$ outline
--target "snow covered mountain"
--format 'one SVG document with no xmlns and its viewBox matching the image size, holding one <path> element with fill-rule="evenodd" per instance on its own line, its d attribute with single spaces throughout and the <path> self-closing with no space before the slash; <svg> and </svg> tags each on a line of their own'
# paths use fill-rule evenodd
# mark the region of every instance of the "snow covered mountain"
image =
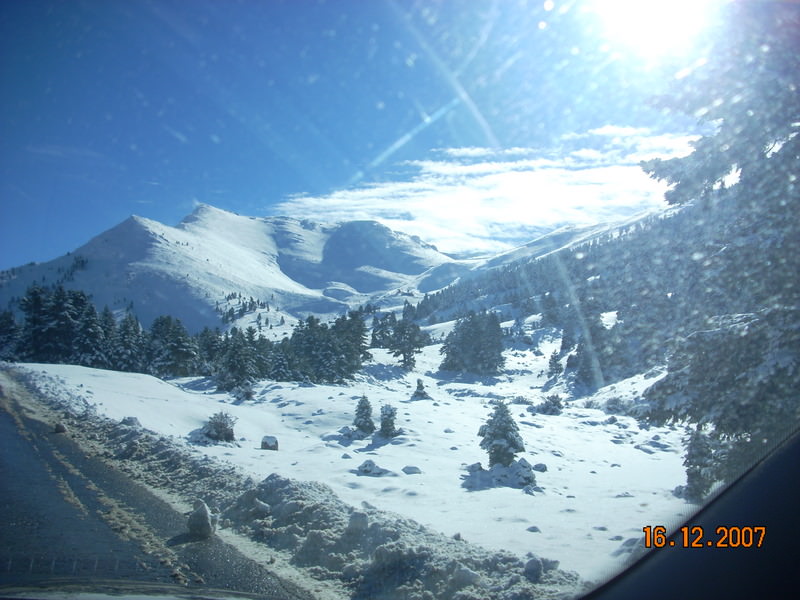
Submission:
<svg viewBox="0 0 800 600">
<path fill-rule="evenodd" d="M 131 306 L 145 326 L 162 313 L 178 316 L 191 331 L 220 324 L 220 314 L 226 307 L 226 296 L 235 295 L 270 304 L 277 315 L 292 316 L 339 314 L 348 308 L 403 287 L 415 288 L 433 269 L 456 262 L 420 239 L 390 230 L 374 221 L 356 221 L 327 225 L 286 217 L 255 218 L 238 215 L 202 204 L 174 228 L 135 215 L 69 254 L 45 263 L 28 265 L 0 273 L 0 306 L 22 296 L 31 283 L 58 284 L 90 293 L 98 307 L 106 305 L 117 311 Z"/>
<path fill-rule="evenodd" d="M 223 315 L 235 307 L 234 320 L 242 326 L 251 323 L 259 311 L 273 323 L 288 321 L 314 314 L 325 318 L 369 302 L 386 307 L 402 306 L 402 298 L 416 298 L 487 270 L 536 257 L 586 241 L 609 231 L 611 224 L 565 228 L 546 234 L 518 248 L 484 259 L 459 260 L 444 254 L 417 237 L 394 231 L 373 220 L 325 224 L 289 217 L 248 217 L 202 204 L 174 227 L 134 215 L 70 253 L 48 262 L 21 266 L 0 273 L 0 307 L 14 306 L 31 284 L 57 285 L 89 292 L 99 309 L 106 305 L 118 312 L 130 308 L 146 327 L 160 314 L 179 317 L 190 331 L 221 325 Z M 252 298 L 255 302 L 244 321 L 239 308 Z"/>
</svg>

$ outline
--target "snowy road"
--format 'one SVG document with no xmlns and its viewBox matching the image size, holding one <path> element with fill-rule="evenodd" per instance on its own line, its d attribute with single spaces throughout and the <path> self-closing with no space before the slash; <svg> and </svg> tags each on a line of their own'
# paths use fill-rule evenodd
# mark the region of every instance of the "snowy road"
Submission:
<svg viewBox="0 0 800 600">
<path fill-rule="evenodd" d="M 274 599 L 300 600 L 312 597 L 280 579 L 217 538 L 200 542 L 187 539 L 185 532 L 185 517 L 123 474 L 110 468 L 99 460 L 87 457 L 70 438 L 69 434 L 54 434 L 52 424 L 37 419 L 18 403 L 19 395 L 27 393 L 5 374 L 0 372 L 0 532 L 0 590 L 45 581 L 109 580 L 142 582 L 175 583 L 195 588 L 235 589 Z"/>
</svg>

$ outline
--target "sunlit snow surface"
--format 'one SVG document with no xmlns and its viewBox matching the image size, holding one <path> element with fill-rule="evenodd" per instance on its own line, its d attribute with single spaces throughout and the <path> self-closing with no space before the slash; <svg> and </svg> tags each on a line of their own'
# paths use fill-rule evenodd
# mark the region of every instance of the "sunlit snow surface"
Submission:
<svg viewBox="0 0 800 600">
<path fill-rule="evenodd" d="M 661 428 L 640 429 L 634 418 L 619 415 L 615 423 L 601 410 L 582 407 L 587 401 L 630 400 L 655 381 L 641 376 L 606 387 L 592 397 L 571 402 L 561 416 L 533 415 L 514 399 L 523 398 L 536 403 L 559 389 L 544 391 L 548 358 L 559 342 L 555 339 L 540 344 L 541 357 L 528 350 L 507 351 L 505 373 L 497 378 L 441 379 L 438 373 L 439 346 L 426 347 L 412 373 L 404 373 L 384 350 L 373 350 L 375 358 L 351 384 L 304 386 L 292 383 L 263 382 L 256 387 L 255 400 L 238 404 L 204 379 L 189 378 L 166 382 L 147 376 L 60 365 L 26 365 L 45 386 L 94 403 L 99 413 L 115 419 L 136 415 L 144 427 L 183 440 L 220 409 L 238 418 L 235 428 L 238 445 L 199 446 L 202 452 L 236 465 L 259 481 L 273 472 L 296 479 L 321 481 L 332 487 L 346 502 L 359 506 L 363 500 L 381 509 L 397 512 L 448 535 L 459 533 L 467 540 L 491 549 L 504 549 L 523 556 L 528 552 L 561 561 L 561 567 L 596 582 L 622 566 L 627 554 L 612 555 L 627 539 L 641 536 L 643 526 L 674 523 L 692 512 L 692 506 L 673 496 L 670 490 L 683 483 L 681 429 Z M 548 470 L 535 473 L 542 491 L 530 496 L 520 489 L 498 488 L 470 491 L 462 487 L 465 465 L 487 461 L 487 454 L 479 448 L 477 430 L 491 412 L 490 399 L 508 401 L 526 447 L 525 458 L 533 465 L 544 463 Z M 382 404 L 395 405 L 402 434 L 385 444 L 378 438 L 349 443 L 337 430 L 352 423 L 356 401 L 363 393 L 369 398 L 377 424 Z M 357 475 L 357 467 L 368 458 L 390 473 L 380 477 Z M 264 435 L 276 436 L 281 448 L 276 452 L 259 449 Z M 432 400 L 411 400 L 419 377 Z M 406 466 L 419 467 L 420 474 L 405 474 Z"/>
</svg>

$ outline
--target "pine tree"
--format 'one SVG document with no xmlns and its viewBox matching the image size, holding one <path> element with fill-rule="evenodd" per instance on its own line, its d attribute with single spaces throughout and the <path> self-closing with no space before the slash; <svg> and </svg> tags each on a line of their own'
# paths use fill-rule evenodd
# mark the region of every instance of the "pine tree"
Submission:
<svg viewBox="0 0 800 600">
<path fill-rule="evenodd" d="M 372 434 L 375 430 L 375 425 L 372 419 L 372 407 L 366 395 L 362 395 L 357 405 L 353 425 L 357 430 L 365 434 Z"/>
<path fill-rule="evenodd" d="M 519 432 L 518 427 L 514 421 L 506 404 L 499 402 L 495 404 L 494 412 L 479 430 L 478 434 L 481 438 L 480 447 L 488 452 L 490 468 L 496 464 L 510 466 L 518 452 L 524 452 L 525 448 Z"/>
<path fill-rule="evenodd" d="M 416 310 L 414 306 L 410 304 L 409 300 L 405 300 L 402 313 L 402 320 L 407 321 L 413 321 L 416 317 Z"/>
<path fill-rule="evenodd" d="M 559 360 L 559 356 L 558 351 L 554 351 L 551 356 L 549 360 L 548 367 L 548 376 L 552 377 L 560 375 L 563 372 L 563 368 Z"/>
<path fill-rule="evenodd" d="M 394 437 L 399 433 L 395 426 L 396 412 L 396 408 L 390 405 L 383 405 L 381 408 L 380 433 L 382 436 L 387 438 Z"/>
<path fill-rule="evenodd" d="M 24 314 L 24 323 L 19 347 L 22 359 L 36 362 L 45 360 L 45 348 L 47 341 L 45 328 L 48 320 L 47 314 L 48 306 L 48 292 L 38 285 L 34 284 L 29 287 L 21 301 L 20 306 Z"/>
<path fill-rule="evenodd" d="M 361 311 L 349 311 L 348 315 L 340 317 L 336 320 L 331 329 L 331 333 L 335 338 L 343 356 L 342 366 L 343 370 L 342 376 L 349 377 L 361 369 L 363 362 L 372 358 L 367 349 L 367 328 Z"/>
<path fill-rule="evenodd" d="M 111 368 L 111 357 L 112 347 L 117 334 L 117 324 L 113 313 L 108 306 L 105 306 L 99 315 L 99 322 L 100 326 L 103 331 L 103 341 L 102 354 L 105 358 L 106 366 L 103 368 Z"/>
<path fill-rule="evenodd" d="M 132 313 L 127 312 L 119 325 L 111 347 L 111 362 L 114 369 L 129 372 L 145 372 L 145 348 L 146 338 L 139 322 Z"/>
<path fill-rule="evenodd" d="M 687 481 L 684 491 L 684 497 L 691 502 L 701 502 L 710 489 L 714 481 L 713 470 L 713 454 L 709 437 L 702 431 L 702 427 L 698 425 L 690 436 L 685 457 L 683 464 L 686 469 Z"/>
<path fill-rule="evenodd" d="M 397 324 L 397 320 L 394 313 L 389 313 L 381 317 L 375 316 L 373 319 L 371 340 L 370 347 L 377 348 L 387 348 L 394 333 L 394 329 Z"/>
<path fill-rule="evenodd" d="M 272 345 L 269 361 L 269 368 L 268 377 L 276 381 L 289 381 L 297 379 L 291 367 L 292 358 L 291 357 L 291 347 L 288 339 L 284 338 L 279 343 Z"/>
<path fill-rule="evenodd" d="M 17 351 L 17 346 L 21 332 L 11 311 L 5 310 L 0 313 L 0 360 L 6 360 L 11 361 L 16 359 Z"/>
<path fill-rule="evenodd" d="M 458 320 L 453 330 L 447 337 L 440 352 L 445 355 L 439 369 L 450 371 L 464 371 L 486 375 L 496 374 L 504 363 L 502 337 L 502 331 L 498 316 L 492 312 L 485 312 L 477 313 L 470 311 L 466 317 Z"/>
<path fill-rule="evenodd" d="M 249 389 L 258 377 L 258 372 L 255 355 L 255 349 L 247 340 L 244 333 L 234 326 L 229 333 L 224 343 L 224 347 L 214 366 L 215 379 L 220 390 L 232 391 L 238 388 Z"/>
<path fill-rule="evenodd" d="M 663 108 L 680 111 L 708 125 L 709 133 L 692 144 L 694 150 L 687 156 L 670 159 L 656 159 L 643 163 L 644 169 L 652 176 L 672 184 L 664 198 L 671 204 L 710 199 L 734 169 L 740 171 L 737 185 L 746 188 L 753 201 L 765 201 L 770 194 L 788 195 L 794 187 L 788 173 L 796 173 L 800 154 L 800 137 L 797 133 L 798 93 L 800 86 L 800 13 L 792 3 L 758 3 L 734 2 L 727 5 L 720 21 L 725 30 L 715 37 L 716 42 L 703 65 L 687 71 L 686 76 L 675 79 L 673 93 L 659 101 Z M 788 214 L 796 216 L 796 208 Z"/>
<path fill-rule="evenodd" d="M 209 376 L 213 374 L 213 366 L 223 348 L 222 337 L 218 329 L 212 330 L 206 327 L 200 333 L 195 336 L 195 345 L 197 348 L 197 355 L 196 368 L 198 373 L 205 376 Z"/>
<path fill-rule="evenodd" d="M 423 347 L 430 341 L 428 336 L 422 332 L 419 326 L 412 322 L 404 319 L 396 323 L 393 333 L 388 340 L 387 347 L 394 357 L 401 357 L 401 364 L 402 368 L 409 370 L 413 369 L 416 363 L 415 358 L 415 354 L 420 352 Z"/>
<path fill-rule="evenodd" d="M 159 377 L 174 376 L 180 377 L 189 375 L 194 372 L 197 350 L 193 341 L 179 319 L 168 316 L 160 316 L 155 319 L 151 325 L 148 343 L 148 366 L 151 373 Z"/>
<path fill-rule="evenodd" d="M 95 308 L 91 303 L 87 302 L 78 318 L 78 324 L 74 342 L 74 357 L 76 363 L 85 366 L 97 368 L 106 368 L 110 365 L 106 352 L 108 346 L 105 333 Z"/>
<path fill-rule="evenodd" d="M 78 327 L 78 315 L 74 300 L 80 299 L 80 293 L 69 293 L 62 286 L 58 286 L 48 298 L 45 309 L 45 321 L 43 329 L 44 340 L 41 347 L 42 351 L 41 361 L 56 363 L 75 363 L 73 345 Z"/>
</svg>

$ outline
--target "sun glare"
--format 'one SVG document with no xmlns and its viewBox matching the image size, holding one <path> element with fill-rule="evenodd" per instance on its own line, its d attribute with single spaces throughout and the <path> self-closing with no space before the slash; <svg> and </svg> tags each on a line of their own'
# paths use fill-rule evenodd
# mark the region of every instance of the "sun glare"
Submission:
<svg viewBox="0 0 800 600">
<path fill-rule="evenodd" d="M 599 18 L 606 41 L 610 46 L 648 60 L 671 56 L 685 55 L 706 29 L 712 24 L 715 8 L 721 4 L 723 0 L 594 0 L 588 9 Z"/>
</svg>

